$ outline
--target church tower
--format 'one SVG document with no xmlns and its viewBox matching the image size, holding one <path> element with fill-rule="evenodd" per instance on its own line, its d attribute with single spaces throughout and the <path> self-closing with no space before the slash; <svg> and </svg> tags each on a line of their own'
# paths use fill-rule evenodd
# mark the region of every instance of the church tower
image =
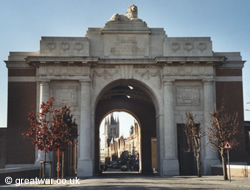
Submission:
<svg viewBox="0 0 250 190">
<path fill-rule="evenodd" d="M 105 138 L 105 155 L 106 157 L 109 156 L 108 147 L 110 146 L 110 142 L 112 139 L 119 138 L 119 118 L 118 116 L 115 118 L 112 112 L 110 115 L 105 118 L 104 130 Z"/>
</svg>

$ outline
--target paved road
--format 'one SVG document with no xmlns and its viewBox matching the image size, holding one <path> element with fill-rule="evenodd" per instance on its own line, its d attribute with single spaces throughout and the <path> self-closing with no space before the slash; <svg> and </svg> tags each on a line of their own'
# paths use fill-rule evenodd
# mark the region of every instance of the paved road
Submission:
<svg viewBox="0 0 250 190">
<path fill-rule="evenodd" d="M 144 176 L 133 173 L 126 173 L 105 173 L 100 177 L 96 177 L 78 180 L 74 178 L 70 179 L 67 179 L 66 184 L 40 185 L 23 184 L 19 186 L 19 184 L 4 185 L 0 185 L 0 189 L 38 189 L 61 189 L 66 190 L 70 189 L 99 190 L 108 190 L 112 189 L 121 190 L 123 189 L 128 190 L 156 190 L 165 189 L 169 190 L 186 189 L 194 189 L 192 190 L 202 189 L 206 190 L 213 189 L 230 189 L 234 190 L 243 189 L 250 189 L 250 178 L 232 178 L 232 182 L 224 181 L 222 176 L 205 176 L 200 178 L 192 176 L 185 176 L 168 177 L 148 176 Z M 69 184 L 74 182 L 79 184 Z"/>
</svg>

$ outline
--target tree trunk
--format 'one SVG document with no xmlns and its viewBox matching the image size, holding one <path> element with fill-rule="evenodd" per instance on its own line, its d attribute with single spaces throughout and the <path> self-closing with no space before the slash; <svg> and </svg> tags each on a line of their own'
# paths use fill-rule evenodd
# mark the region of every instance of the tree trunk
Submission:
<svg viewBox="0 0 250 190">
<path fill-rule="evenodd" d="M 198 177 L 201 177 L 202 176 L 201 171 L 201 166 L 200 157 L 200 153 L 198 153 L 196 158 L 197 164 L 197 173 Z"/>
<path fill-rule="evenodd" d="M 224 180 L 228 180 L 227 170 L 225 158 L 224 150 L 220 150 L 222 151 L 220 152 L 222 161 L 223 171 Z"/>
<path fill-rule="evenodd" d="M 43 167 L 43 171 L 42 178 L 45 179 L 45 175 L 46 163 L 46 151 L 44 149 L 44 158 Z"/>
<path fill-rule="evenodd" d="M 60 170 L 62 170 L 61 174 L 62 180 L 64 177 L 64 149 L 62 152 L 62 169 Z"/>
</svg>

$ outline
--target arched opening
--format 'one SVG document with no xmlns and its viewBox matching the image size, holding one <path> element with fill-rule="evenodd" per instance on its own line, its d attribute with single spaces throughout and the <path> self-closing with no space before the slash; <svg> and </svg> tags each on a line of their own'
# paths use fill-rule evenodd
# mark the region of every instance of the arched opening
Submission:
<svg viewBox="0 0 250 190">
<path fill-rule="evenodd" d="M 157 164 L 152 164 L 152 160 L 157 163 L 157 150 L 156 146 L 157 142 L 156 129 L 156 112 L 155 105 L 152 98 L 153 97 L 149 90 L 142 84 L 138 81 L 132 80 L 118 80 L 106 86 L 101 92 L 99 96 L 96 104 L 95 113 L 95 174 L 98 174 L 100 171 L 100 162 L 99 164 L 100 156 L 99 152 L 100 148 L 99 137 L 100 133 L 100 129 L 99 129 L 101 122 L 106 115 L 114 110 L 125 110 L 136 118 L 140 124 L 141 130 L 141 173 L 146 174 L 153 174 L 153 168 L 156 172 Z"/>
<path fill-rule="evenodd" d="M 140 122 L 132 115 L 128 111 L 124 110 L 113 110 L 112 112 L 107 114 L 102 121 L 100 127 L 99 137 L 100 141 L 99 145 L 100 147 L 100 169 L 105 173 L 111 173 L 118 172 L 122 171 L 122 173 L 130 172 L 135 173 L 141 172 L 141 131 Z"/>
</svg>

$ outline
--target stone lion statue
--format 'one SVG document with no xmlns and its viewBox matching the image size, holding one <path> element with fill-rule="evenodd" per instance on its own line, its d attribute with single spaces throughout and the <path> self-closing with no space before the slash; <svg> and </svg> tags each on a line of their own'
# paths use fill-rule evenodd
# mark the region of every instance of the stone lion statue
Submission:
<svg viewBox="0 0 250 190">
<path fill-rule="evenodd" d="M 127 13 L 126 11 L 125 15 L 120 15 L 117 13 L 113 15 L 109 21 L 133 21 L 131 20 L 137 21 L 141 21 L 141 19 L 138 19 L 138 11 L 137 6 L 133 5 L 130 5 L 128 8 Z"/>
</svg>

